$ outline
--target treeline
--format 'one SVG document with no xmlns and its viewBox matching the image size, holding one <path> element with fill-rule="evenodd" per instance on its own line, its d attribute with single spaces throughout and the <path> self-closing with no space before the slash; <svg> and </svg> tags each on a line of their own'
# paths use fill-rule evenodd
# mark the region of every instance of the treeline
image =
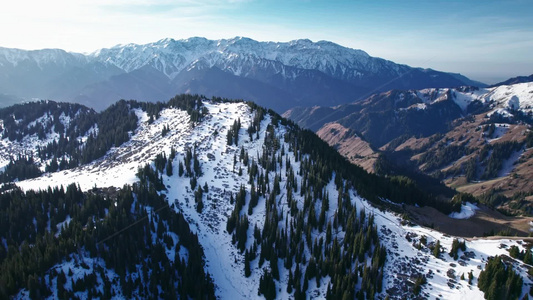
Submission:
<svg viewBox="0 0 533 300">
<path fill-rule="evenodd" d="M 284 119 L 274 112 L 269 110 L 268 112 L 272 117 L 272 123 L 287 126 L 291 129 L 285 134 L 284 141 L 294 140 L 295 149 L 309 155 L 309 159 L 315 162 L 320 166 L 321 172 L 325 174 L 324 180 L 333 175 L 333 170 L 341 178 L 347 180 L 357 191 L 359 195 L 371 201 L 377 205 L 382 205 L 380 198 L 388 199 L 395 203 L 416 204 L 422 206 L 431 206 L 436 208 L 446 214 L 457 211 L 457 206 L 450 202 L 437 199 L 432 193 L 426 192 L 419 188 L 415 181 L 404 176 L 399 176 L 385 177 L 367 173 L 364 169 L 349 162 L 335 150 L 311 131 L 306 129 L 302 129 L 295 125 L 292 121 Z M 254 109 L 263 109 L 253 104 L 250 104 Z"/>
<path fill-rule="evenodd" d="M 504 299 L 518 299 L 522 292 L 523 278 L 513 270 L 511 263 L 505 263 L 503 259 L 499 256 L 489 258 L 484 270 L 479 274 L 478 285 L 479 289 L 484 292 L 484 297 L 489 300 Z"/>
<path fill-rule="evenodd" d="M 127 101 L 131 106 L 133 108 L 139 108 L 146 112 L 149 118 L 148 122 L 151 124 L 154 121 L 158 119 L 162 110 L 168 108 L 174 108 L 186 111 L 190 117 L 190 122 L 195 123 L 202 121 L 204 116 L 208 114 L 207 108 L 203 105 L 202 100 L 206 100 L 207 98 L 201 95 L 195 94 L 181 94 L 173 97 L 166 102 L 140 102 L 133 100 Z"/>
<path fill-rule="evenodd" d="M 22 104 L 17 104 L 6 108 L 0 109 L 0 118 L 3 122 L 1 129 L 3 130 L 2 138 L 7 138 L 12 141 L 20 141 L 26 136 L 36 134 L 39 139 L 45 139 L 48 134 L 57 133 L 64 134 L 68 137 L 73 136 L 79 136 L 85 133 L 94 123 L 96 112 L 93 110 L 79 104 L 55 102 L 48 100 L 46 101 L 43 100 L 35 102 L 30 102 Z M 76 127 L 69 126 L 71 122 L 76 122 Z M 64 122 L 68 123 L 65 126 Z"/>
<path fill-rule="evenodd" d="M 138 119 L 128 103 L 124 101 L 119 101 L 111 106 L 100 114 L 96 124 L 98 131 L 96 135 L 90 134 L 84 146 L 81 147 L 79 155 L 80 164 L 84 164 L 103 156 L 112 147 L 116 147 L 129 140 L 129 134 L 137 128 Z"/>
<path fill-rule="evenodd" d="M 40 298 L 52 295 L 61 298 L 77 298 L 77 292 L 83 292 L 87 297 L 109 298 L 113 296 L 152 298 L 179 298 L 214 299 L 214 285 L 209 275 L 205 273 L 203 252 L 196 235 L 191 232 L 183 216 L 169 207 L 166 199 L 158 194 L 154 183 L 145 176 L 137 184 L 117 190 L 95 190 L 84 193 L 74 183 L 66 188 L 60 187 L 37 192 L 33 191 L 23 192 L 14 186 L 0 195 L 0 235 L 5 242 L 0 244 L 0 298 L 8 298 L 24 288 L 28 290 L 31 298 Z M 94 266 L 82 266 L 83 276 L 75 278 L 71 272 L 65 274 L 61 268 L 53 267 L 72 259 L 84 261 L 83 257 L 89 257 L 95 260 Z M 104 269 L 112 269 L 117 274 L 117 278 L 109 278 Z M 103 286 L 95 284 L 97 276 L 103 281 Z M 56 290 L 51 290 L 52 282 L 56 279 Z M 66 288 L 67 281 L 72 283 L 70 288 Z"/>
<path fill-rule="evenodd" d="M 530 203 L 526 198 L 533 195 L 533 191 L 527 192 L 517 192 L 511 196 L 506 196 L 501 193 L 501 189 L 491 189 L 477 197 L 478 201 L 492 208 L 497 208 L 501 212 L 508 215 L 517 213 L 522 213 L 524 212 L 531 215 L 533 212 L 533 208 Z M 505 208 L 500 206 L 505 203 Z"/>
<path fill-rule="evenodd" d="M 27 155 L 19 155 L 16 157 L 11 157 L 9 163 L 1 173 L 0 171 L 0 183 L 12 182 L 16 180 L 23 180 L 38 177 L 42 174 L 41 170 L 35 165 L 32 153 Z"/>
</svg>

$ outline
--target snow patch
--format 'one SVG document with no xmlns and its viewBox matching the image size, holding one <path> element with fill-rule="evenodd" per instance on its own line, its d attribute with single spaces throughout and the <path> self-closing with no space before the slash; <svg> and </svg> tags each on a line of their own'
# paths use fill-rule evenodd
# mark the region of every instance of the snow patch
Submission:
<svg viewBox="0 0 533 300">
<path fill-rule="evenodd" d="M 449 215 L 450 218 L 457 219 L 468 219 L 473 216 L 475 215 L 475 211 L 479 209 L 475 204 L 468 202 L 467 202 L 461 206 L 461 211 L 459 212 L 454 212 Z"/>
<path fill-rule="evenodd" d="M 524 152 L 524 149 L 522 149 L 518 151 L 514 151 L 510 156 L 510 157 L 502 162 L 502 167 L 500 171 L 498 173 L 497 177 L 501 177 L 510 175 L 515 166 L 515 164 Z"/>
<path fill-rule="evenodd" d="M 60 235 L 62 230 L 64 226 L 68 226 L 69 222 L 70 224 L 71 219 L 70 215 L 67 215 L 65 220 L 61 222 L 60 222 L 56 225 L 57 231 L 56 236 L 58 236 Z"/>
<path fill-rule="evenodd" d="M 510 125 L 505 123 L 496 123 L 495 126 L 494 131 L 490 139 L 486 140 L 490 143 L 494 141 L 498 140 L 505 135 L 508 131 L 510 127 Z"/>
</svg>

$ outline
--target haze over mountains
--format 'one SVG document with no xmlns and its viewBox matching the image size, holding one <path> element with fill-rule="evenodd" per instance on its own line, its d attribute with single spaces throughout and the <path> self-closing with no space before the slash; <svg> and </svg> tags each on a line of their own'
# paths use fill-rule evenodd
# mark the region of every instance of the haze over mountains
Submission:
<svg viewBox="0 0 533 300">
<path fill-rule="evenodd" d="M 145 45 L 128 44 L 106 49 L 101 49 L 90 54 L 69 53 L 58 49 L 49 49 L 30 51 L 16 49 L 0 48 L 0 91 L 9 101 L 14 97 L 28 100 L 34 98 L 79 102 L 100 111 L 120 99 L 133 99 L 149 101 L 163 101 L 179 93 L 196 93 L 211 96 L 246 99 L 281 112 L 295 106 L 334 105 L 351 102 L 377 92 L 393 89 L 414 89 L 448 87 L 467 85 L 484 86 L 458 74 L 440 72 L 430 69 L 414 68 L 371 56 L 363 51 L 348 48 L 326 41 L 295 40 L 287 43 L 261 42 L 246 38 L 237 37 L 232 39 L 210 40 L 203 38 L 193 38 L 182 40 L 165 39 Z"/>
</svg>

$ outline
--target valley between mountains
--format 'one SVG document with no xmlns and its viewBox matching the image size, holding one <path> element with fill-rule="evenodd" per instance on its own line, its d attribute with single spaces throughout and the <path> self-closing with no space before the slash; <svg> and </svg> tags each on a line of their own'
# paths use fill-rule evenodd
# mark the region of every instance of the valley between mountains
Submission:
<svg viewBox="0 0 533 300">
<path fill-rule="evenodd" d="M 404 175 L 415 178 L 433 194 L 449 195 L 450 190 L 446 190 L 439 182 L 459 191 L 473 194 L 483 203 L 508 215 L 531 215 L 531 175 L 533 135 L 531 131 L 533 103 L 533 85 L 525 76 L 487 88 L 463 87 L 455 88 L 412 90 L 394 90 L 373 95 L 362 101 L 334 107 L 295 108 L 283 114 L 303 126 L 315 130 L 319 136 L 333 146 L 350 161 L 363 167 L 370 172 L 386 175 Z M 527 233 L 527 226 L 518 225 Z"/>
<path fill-rule="evenodd" d="M 251 103 L 204 96 L 179 95 L 166 102 L 150 103 L 121 100 L 100 113 L 81 105 L 48 101 L 32 102 L 0 110 L 2 134 L 0 153 L 3 167 L 0 203 L 1 223 L 0 264 L 0 296 L 19 298 L 98 298 L 307 299 L 405 299 L 439 299 L 524 298 L 530 293 L 532 257 L 528 238 L 463 238 L 441 233 L 403 215 L 406 205 L 437 210 L 443 217 L 468 218 L 478 208 L 465 193 L 453 201 L 438 199 L 409 180 L 391 176 L 378 176 L 353 165 L 313 133 L 271 111 Z M 506 136 L 495 129 L 488 139 Z M 336 124 L 335 130 L 345 130 Z"/>
</svg>

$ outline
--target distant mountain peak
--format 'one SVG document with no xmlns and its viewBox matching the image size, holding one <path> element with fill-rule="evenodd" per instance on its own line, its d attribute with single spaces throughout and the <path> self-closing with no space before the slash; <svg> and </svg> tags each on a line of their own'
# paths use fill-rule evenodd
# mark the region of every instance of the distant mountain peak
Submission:
<svg viewBox="0 0 533 300">
<path fill-rule="evenodd" d="M 533 73 L 532 75 L 526 76 L 519 76 L 511 78 L 502 82 L 497 83 L 493 85 L 491 85 L 491 87 L 495 87 L 503 85 L 511 85 L 521 83 L 533 82 Z"/>
</svg>

